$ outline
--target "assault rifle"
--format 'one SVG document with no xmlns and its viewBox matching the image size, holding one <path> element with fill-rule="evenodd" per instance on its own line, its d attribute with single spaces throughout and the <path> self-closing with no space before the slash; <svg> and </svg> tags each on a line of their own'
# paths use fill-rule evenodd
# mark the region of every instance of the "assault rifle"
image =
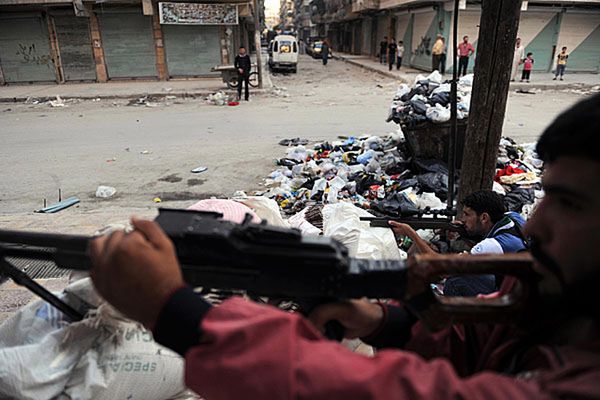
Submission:
<svg viewBox="0 0 600 400">
<path fill-rule="evenodd" d="M 454 222 L 453 217 L 456 216 L 456 210 L 451 209 L 431 210 L 427 208 L 426 209 L 408 213 L 404 212 L 396 217 L 360 217 L 360 221 L 369 221 L 371 227 L 382 227 L 391 228 L 388 221 L 394 221 L 406 224 L 410 226 L 414 229 L 438 229 L 456 232 L 463 238 L 468 238 L 469 236 L 466 230 L 462 224 Z"/>
<path fill-rule="evenodd" d="M 430 327 L 436 329 L 454 322 L 473 322 L 514 320 L 514 312 L 522 308 L 534 285 L 536 275 L 531 268 L 531 258 L 525 254 L 502 256 L 418 256 L 408 261 L 355 259 L 349 257 L 347 249 L 337 241 L 321 236 L 302 236 L 298 231 L 250 223 L 249 217 L 240 225 L 223 220 L 219 213 L 161 209 L 156 221 L 173 241 L 185 280 L 191 285 L 206 288 L 243 290 L 252 295 L 294 299 L 308 299 L 317 303 L 334 299 L 369 298 L 399 299 Z M 31 290 L 75 320 L 83 318 L 78 312 L 46 290 L 13 265 L 13 259 L 35 259 L 52 261 L 62 268 L 86 271 L 92 267 L 87 251 L 91 237 L 83 236 L 0 230 L 0 271 Z M 444 276 L 462 274 L 501 274 L 515 276 L 525 282 L 519 296 L 511 294 L 498 299 L 486 299 L 439 297 L 431 289 L 429 285 Z"/>
</svg>

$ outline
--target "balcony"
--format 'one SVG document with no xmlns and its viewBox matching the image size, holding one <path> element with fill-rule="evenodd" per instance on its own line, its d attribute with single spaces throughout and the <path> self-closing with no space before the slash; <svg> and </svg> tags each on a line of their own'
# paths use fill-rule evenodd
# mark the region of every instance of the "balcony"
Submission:
<svg viewBox="0 0 600 400">
<path fill-rule="evenodd" d="M 352 0 L 352 12 L 354 13 L 366 11 L 377 10 L 379 9 L 379 0 Z"/>
</svg>

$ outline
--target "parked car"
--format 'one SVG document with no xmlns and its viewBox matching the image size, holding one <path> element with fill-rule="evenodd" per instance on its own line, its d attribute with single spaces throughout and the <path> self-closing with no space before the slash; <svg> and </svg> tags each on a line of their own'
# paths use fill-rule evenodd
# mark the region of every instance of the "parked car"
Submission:
<svg viewBox="0 0 600 400">
<path fill-rule="evenodd" d="M 295 73 L 297 72 L 298 55 L 298 43 L 295 37 L 290 35 L 278 35 L 269 43 L 268 50 L 269 57 L 268 64 L 270 69 L 274 71 L 279 70 L 286 70 Z"/>
</svg>

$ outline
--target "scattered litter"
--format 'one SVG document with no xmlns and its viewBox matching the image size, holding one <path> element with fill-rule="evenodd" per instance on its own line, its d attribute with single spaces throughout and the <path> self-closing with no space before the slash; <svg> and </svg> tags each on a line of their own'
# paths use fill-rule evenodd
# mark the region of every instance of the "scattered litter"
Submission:
<svg viewBox="0 0 600 400">
<path fill-rule="evenodd" d="M 151 154 L 152 153 L 148 150 L 144 150 L 140 152 L 140 154 L 145 155 Z"/>
<path fill-rule="evenodd" d="M 293 146 L 304 145 L 308 144 L 309 140 L 308 139 L 300 138 L 293 138 L 291 139 L 284 139 L 279 142 L 279 145 L 286 146 Z"/>
<path fill-rule="evenodd" d="M 161 198 L 157 197 L 156 196 L 153 200 L 154 203 L 160 203 L 162 202 Z"/>
<path fill-rule="evenodd" d="M 531 94 L 535 95 L 536 94 L 535 92 L 531 90 L 522 89 L 518 89 L 517 88 L 516 93 L 525 94 Z"/>
<path fill-rule="evenodd" d="M 71 197 L 67 199 L 66 200 L 60 201 L 54 204 L 35 211 L 33 212 L 40 213 L 54 213 L 62 210 L 72 206 L 80 202 L 80 200 L 76 197 Z"/>
<path fill-rule="evenodd" d="M 52 100 L 48 101 L 48 104 L 52 107 L 66 107 L 66 105 L 62 98 L 58 95 L 57 95 L 55 100 Z"/>
<path fill-rule="evenodd" d="M 116 193 L 116 189 L 113 187 L 100 185 L 97 189 L 95 196 L 99 198 L 107 198 L 111 197 Z"/>
<path fill-rule="evenodd" d="M 128 147 L 124 149 L 125 151 L 130 152 L 130 148 Z"/>
<path fill-rule="evenodd" d="M 206 99 L 206 101 L 210 104 L 211 104 L 219 106 L 223 106 L 228 104 L 230 100 L 228 95 L 222 91 L 220 91 L 209 95 Z"/>
<path fill-rule="evenodd" d="M 200 173 L 208 170 L 208 168 L 204 166 L 200 166 L 200 167 L 195 168 L 190 171 L 193 173 Z"/>
<path fill-rule="evenodd" d="M 171 92 L 173 89 L 171 87 L 168 87 L 161 89 L 166 92 Z"/>
<path fill-rule="evenodd" d="M 105 161 L 110 163 L 111 162 L 117 161 L 117 158 L 115 157 L 112 158 L 108 159 Z"/>
<path fill-rule="evenodd" d="M 237 101 L 230 101 L 229 103 L 228 101 L 228 106 L 238 106 L 240 103 Z"/>
<path fill-rule="evenodd" d="M 157 107 L 159 99 L 152 96 L 142 96 L 142 97 L 135 99 L 130 100 L 127 104 L 129 106 L 140 106 L 153 107 Z"/>
<path fill-rule="evenodd" d="M 276 97 L 282 97 L 286 98 L 289 97 L 289 93 L 287 93 L 287 88 L 283 87 L 281 87 L 273 86 L 270 91 L 271 96 Z"/>
</svg>

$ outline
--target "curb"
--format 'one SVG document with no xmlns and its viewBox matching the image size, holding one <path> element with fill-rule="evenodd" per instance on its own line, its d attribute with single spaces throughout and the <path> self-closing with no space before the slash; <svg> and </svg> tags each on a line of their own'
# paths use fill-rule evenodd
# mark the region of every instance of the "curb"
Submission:
<svg viewBox="0 0 600 400">
<path fill-rule="evenodd" d="M 333 55 L 332 57 L 335 59 L 340 60 L 352 65 L 362 68 L 371 72 L 377 73 L 386 77 L 391 78 L 405 83 L 409 82 L 407 80 L 394 74 L 371 67 L 367 65 L 362 64 L 351 59 L 345 58 L 347 57 Z"/>
<path fill-rule="evenodd" d="M 192 98 L 205 97 L 218 91 L 222 91 L 228 94 L 233 94 L 237 93 L 233 90 L 216 89 L 211 91 L 175 93 L 169 92 L 167 93 L 163 92 L 147 93 L 149 92 L 117 95 L 58 95 L 65 100 L 71 99 L 90 100 L 101 99 L 105 100 L 122 99 L 134 99 L 146 96 L 160 97 L 173 96 L 180 98 Z M 56 96 L 22 96 L 18 97 L 6 97 L 0 98 L 0 103 L 19 103 L 27 101 L 27 99 L 35 99 L 41 102 L 45 102 L 56 99 Z M 263 88 L 264 89 L 254 89 L 251 94 L 258 95 L 264 95 L 267 93 L 267 89 Z"/>
</svg>

